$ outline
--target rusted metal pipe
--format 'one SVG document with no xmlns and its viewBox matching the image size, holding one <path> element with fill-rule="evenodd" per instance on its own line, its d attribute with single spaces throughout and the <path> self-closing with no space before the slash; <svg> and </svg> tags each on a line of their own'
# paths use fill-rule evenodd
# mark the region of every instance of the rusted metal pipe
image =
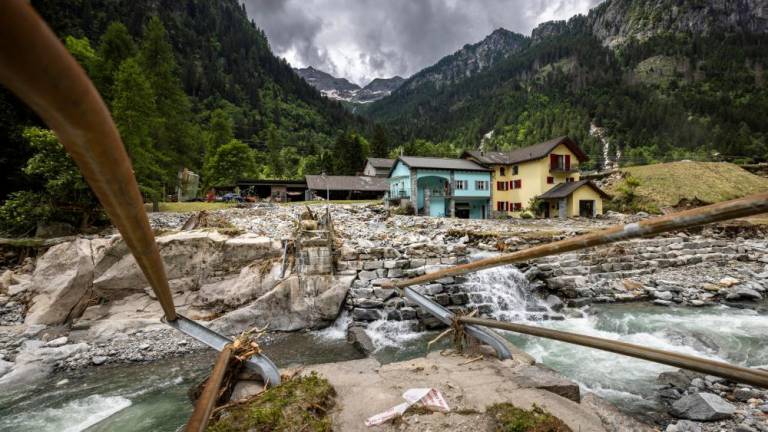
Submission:
<svg viewBox="0 0 768 432">
<path fill-rule="evenodd" d="M 768 212 L 768 193 L 761 193 L 742 198 L 649 219 L 640 222 L 616 226 L 606 229 L 546 244 L 511 253 L 483 259 L 466 264 L 459 265 L 440 270 L 409 279 L 393 282 L 392 285 L 399 288 L 426 283 L 445 277 L 459 275 L 484 269 L 556 254 L 573 251 L 639 237 L 651 235 L 732 219 Z"/>
<path fill-rule="evenodd" d="M 148 221 L 130 160 L 108 110 L 96 89 L 84 71 L 26 0 L 2 0 L 0 4 L 0 82 L 31 107 L 53 131 L 77 165 L 113 223 L 117 227 L 162 306 L 166 319 L 172 321 L 177 318 L 164 267 Z"/>
<path fill-rule="evenodd" d="M 723 378 L 733 381 L 761 387 L 768 388 L 768 371 L 737 366 L 722 362 L 637 345 L 629 343 L 540 327 L 514 323 L 502 322 L 489 319 L 470 317 L 457 317 L 458 321 L 467 324 L 491 327 L 555 340 L 588 347 L 669 365 Z"/>
<path fill-rule="evenodd" d="M 209 420 L 218 400 L 221 386 L 233 356 L 233 350 L 232 346 L 228 344 L 219 353 L 210 376 L 206 382 L 205 386 L 196 403 L 192 414 L 185 427 L 185 432 L 203 432 L 206 430 Z"/>
</svg>

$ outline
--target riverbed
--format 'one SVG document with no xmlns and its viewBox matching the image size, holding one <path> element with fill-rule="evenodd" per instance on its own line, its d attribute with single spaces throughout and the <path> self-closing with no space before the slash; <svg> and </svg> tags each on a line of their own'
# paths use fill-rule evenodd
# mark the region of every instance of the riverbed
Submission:
<svg viewBox="0 0 768 432">
<path fill-rule="evenodd" d="M 17 394 L 0 396 L 0 430 L 21 432 L 130 431 L 174 431 L 184 423 L 191 411 L 187 391 L 202 380 L 209 370 L 214 358 L 212 351 L 145 364 L 105 366 L 54 376 L 44 384 Z M 752 366 L 768 365 L 767 316 L 752 311 L 723 307 L 699 309 L 671 308 L 640 304 L 592 306 L 587 317 L 539 323 L 548 327 L 568 330 Z M 584 390 L 591 391 L 614 402 L 622 409 L 643 417 L 653 417 L 661 410 L 653 397 L 657 373 L 673 368 L 609 353 L 536 338 L 507 334 L 510 339 L 537 359 L 581 384 Z M 280 367 L 357 359 L 362 355 L 344 341 L 343 316 L 337 326 L 318 332 L 286 334 L 275 337 L 264 349 Z M 423 354 L 426 343 L 435 333 L 413 333 L 402 325 L 390 324 L 371 332 L 380 350 L 374 355 L 382 362 L 398 361 Z"/>
</svg>

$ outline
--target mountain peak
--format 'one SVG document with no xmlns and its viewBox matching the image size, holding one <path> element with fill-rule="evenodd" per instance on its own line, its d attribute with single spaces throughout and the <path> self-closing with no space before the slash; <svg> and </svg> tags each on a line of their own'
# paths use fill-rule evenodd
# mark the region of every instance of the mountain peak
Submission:
<svg viewBox="0 0 768 432">
<path fill-rule="evenodd" d="M 338 78 L 311 66 L 293 70 L 302 78 L 328 98 L 338 100 L 356 103 L 368 103 L 383 98 L 399 87 L 406 80 L 401 77 L 397 76 L 390 78 L 377 78 L 373 80 L 363 88 L 351 82 L 344 78 Z"/>
<path fill-rule="evenodd" d="M 528 43 L 528 38 L 522 35 L 499 27 L 477 43 L 464 45 L 461 49 L 450 55 L 443 58 L 434 65 L 423 70 L 413 76 L 403 86 L 412 89 L 426 82 L 431 82 L 438 86 L 460 81 L 489 68 L 505 58 L 522 50 Z"/>
</svg>

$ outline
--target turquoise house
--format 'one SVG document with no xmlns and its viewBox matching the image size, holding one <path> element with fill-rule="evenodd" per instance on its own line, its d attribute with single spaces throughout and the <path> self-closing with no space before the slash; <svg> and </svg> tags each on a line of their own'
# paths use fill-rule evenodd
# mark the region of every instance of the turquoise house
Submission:
<svg viewBox="0 0 768 432">
<path fill-rule="evenodd" d="M 438 217 L 446 216 L 463 218 L 486 219 L 490 213 L 491 192 L 490 188 L 491 174 L 490 170 L 470 160 L 442 158 L 402 156 L 395 160 L 389 174 L 389 199 L 409 200 L 414 205 L 417 214 Z"/>
</svg>

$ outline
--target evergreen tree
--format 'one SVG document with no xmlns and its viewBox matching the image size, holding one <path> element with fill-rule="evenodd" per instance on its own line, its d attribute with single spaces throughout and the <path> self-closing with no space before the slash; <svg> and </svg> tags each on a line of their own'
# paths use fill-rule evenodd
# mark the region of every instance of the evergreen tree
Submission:
<svg viewBox="0 0 768 432">
<path fill-rule="evenodd" d="M 145 29 L 139 52 L 139 61 L 145 72 L 156 98 L 157 113 L 159 119 L 155 135 L 156 147 L 170 160 L 166 170 L 173 174 L 183 166 L 197 167 L 200 162 L 200 142 L 194 142 L 199 138 L 189 120 L 192 116 L 191 111 L 191 104 L 183 89 L 179 76 L 176 60 L 163 23 L 157 16 L 152 16 Z"/>
<path fill-rule="evenodd" d="M 373 137 L 371 141 L 371 152 L 372 156 L 377 157 L 386 157 L 389 151 L 389 144 L 387 139 L 386 132 L 381 125 L 376 125 L 374 128 L 374 132 Z"/>
<path fill-rule="evenodd" d="M 145 194 L 157 194 L 162 188 L 164 174 L 161 168 L 164 159 L 154 146 L 153 133 L 158 122 L 158 114 L 155 102 L 155 95 L 150 84 L 138 62 L 134 58 L 129 58 L 122 63 L 117 72 L 115 80 L 115 94 L 113 104 L 113 117 L 122 137 L 125 146 L 131 158 L 137 179 Z"/>
<path fill-rule="evenodd" d="M 359 135 L 351 131 L 340 133 L 334 144 L 333 151 L 335 158 L 333 169 L 333 174 L 340 175 L 354 175 L 363 169 L 368 153 L 367 142 Z"/>
<path fill-rule="evenodd" d="M 113 97 L 113 88 L 115 76 L 121 64 L 127 59 L 136 55 L 136 46 L 126 27 L 120 22 L 114 21 L 109 26 L 101 38 L 99 43 L 98 52 L 99 61 L 93 76 L 102 95 L 105 100 L 111 101 Z"/>
</svg>

